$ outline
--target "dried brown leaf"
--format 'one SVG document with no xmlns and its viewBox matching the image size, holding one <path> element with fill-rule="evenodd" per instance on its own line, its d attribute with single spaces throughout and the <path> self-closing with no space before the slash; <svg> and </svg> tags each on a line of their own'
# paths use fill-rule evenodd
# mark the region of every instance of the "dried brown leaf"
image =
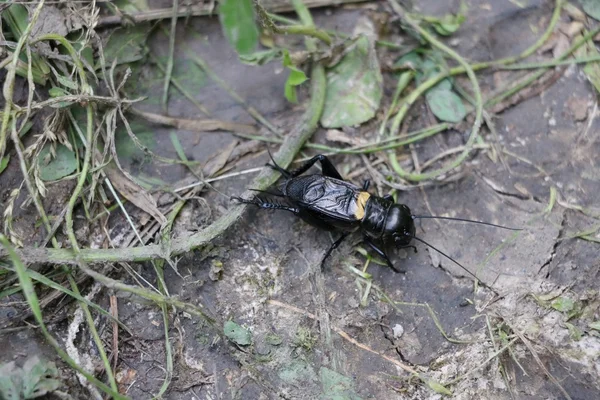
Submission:
<svg viewBox="0 0 600 400">
<path fill-rule="evenodd" d="M 109 164 L 104 169 L 113 186 L 129 201 L 145 212 L 149 214 L 159 222 L 162 227 L 167 221 L 166 217 L 161 213 L 157 206 L 155 199 L 143 188 L 129 179 L 113 164 Z"/>
<path fill-rule="evenodd" d="M 238 143 L 237 139 L 236 141 L 232 141 L 229 145 L 214 157 L 207 162 L 203 168 L 203 174 L 207 177 L 211 177 L 224 167 L 229 159 L 233 151 L 236 147 Z"/>
<path fill-rule="evenodd" d="M 153 113 L 145 112 L 133 108 L 128 111 L 144 118 L 148 121 L 159 124 L 175 127 L 179 129 L 199 132 L 203 132 L 221 130 L 241 133 L 246 134 L 253 134 L 257 133 L 257 128 L 253 125 L 233 123 L 214 119 L 195 119 L 175 118 Z"/>
</svg>

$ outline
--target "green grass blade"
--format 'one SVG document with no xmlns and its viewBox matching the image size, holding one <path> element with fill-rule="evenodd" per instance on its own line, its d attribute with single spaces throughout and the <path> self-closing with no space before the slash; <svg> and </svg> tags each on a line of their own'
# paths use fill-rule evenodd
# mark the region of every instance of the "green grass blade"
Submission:
<svg viewBox="0 0 600 400">
<path fill-rule="evenodd" d="M 89 381 L 103 391 L 111 396 L 115 399 L 128 399 L 127 397 L 120 394 L 90 374 L 81 367 L 63 350 L 55 339 L 49 332 L 44 322 L 42 313 L 37 295 L 34 290 L 32 281 L 28 274 L 25 266 L 17 255 L 7 239 L 4 235 L 0 234 L 0 242 L 8 253 L 9 257 L 12 261 L 25 297 L 42 332 L 48 342 L 55 350 L 61 358 L 72 368 L 84 376 Z"/>
</svg>

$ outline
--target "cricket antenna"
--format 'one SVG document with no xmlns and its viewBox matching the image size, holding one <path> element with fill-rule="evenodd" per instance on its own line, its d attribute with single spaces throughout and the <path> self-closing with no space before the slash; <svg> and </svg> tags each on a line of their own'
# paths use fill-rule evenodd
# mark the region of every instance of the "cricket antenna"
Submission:
<svg viewBox="0 0 600 400">
<path fill-rule="evenodd" d="M 466 219 L 461 218 L 445 217 L 441 216 L 419 215 L 412 215 L 411 217 L 414 219 L 438 219 L 456 221 L 465 222 L 484 225 L 495 227 L 508 230 L 519 231 L 524 230 L 521 228 L 515 228 L 484 222 Z"/>
<path fill-rule="evenodd" d="M 474 278 L 478 283 L 482 285 L 482 286 L 494 291 L 495 292 L 493 289 L 482 281 L 475 275 L 465 267 L 457 261 L 448 255 L 432 245 L 421 239 L 415 236 L 409 236 L 412 238 L 422 243 L 436 251 L 460 267 L 466 272 Z"/>
</svg>

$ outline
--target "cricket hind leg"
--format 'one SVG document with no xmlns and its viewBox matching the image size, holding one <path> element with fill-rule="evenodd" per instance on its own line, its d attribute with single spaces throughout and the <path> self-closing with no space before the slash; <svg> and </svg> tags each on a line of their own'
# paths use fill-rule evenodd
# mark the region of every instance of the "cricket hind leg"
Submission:
<svg viewBox="0 0 600 400">
<path fill-rule="evenodd" d="M 256 192 L 261 193 L 276 197 L 280 197 L 285 198 L 286 196 L 282 193 L 278 191 L 278 192 L 266 190 L 254 189 L 247 189 L 254 192 Z"/>
<path fill-rule="evenodd" d="M 277 164 L 268 148 L 267 148 L 272 164 L 267 162 L 267 166 L 282 174 L 286 178 L 294 178 L 304 173 L 317 162 L 321 163 L 323 175 L 336 179 L 343 180 L 341 175 L 327 156 L 320 154 L 315 156 L 296 169 L 291 171 L 286 170 Z"/>
<path fill-rule="evenodd" d="M 255 196 L 250 199 L 245 199 L 235 196 L 230 199 L 240 202 L 239 203 L 255 205 L 256 206 L 263 209 L 280 210 L 288 211 L 297 214 L 301 211 L 298 208 L 271 201 L 258 196 Z"/>
<path fill-rule="evenodd" d="M 320 162 L 322 167 L 322 171 L 323 175 L 336 179 L 343 180 L 340 174 L 332 163 L 327 156 L 320 154 L 315 156 L 298 168 L 289 172 L 292 178 L 301 175 L 314 165 L 316 162 Z"/>
</svg>

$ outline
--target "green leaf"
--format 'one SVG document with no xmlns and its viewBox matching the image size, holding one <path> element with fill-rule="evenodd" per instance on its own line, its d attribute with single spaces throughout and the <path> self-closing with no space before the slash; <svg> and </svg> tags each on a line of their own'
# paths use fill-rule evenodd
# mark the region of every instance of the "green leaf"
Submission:
<svg viewBox="0 0 600 400">
<path fill-rule="evenodd" d="M 287 80 L 285 84 L 284 93 L 287 100 L 293 103 L 297 103 L 296 87 L 303 83 L 308 79 L 303 71 L 299 69 L 292 64 L 291 58 L 288 51 L 284 49 L 283 54 L 283 66 L 290 70 L 290 73 Z"/>
<path fill-rule="evenodd" d="M 117 64 L 122 64 L 129 63 L 140 60 L 146 55 L 147 51 L 145 45 L 148 35 L 151 29 L 148 24 L 139 24 L 132 27 L 117 29 L 111 35 L 104 49 L 104 53 L 107 67 L 108 69 L 114 60 L 117 59 Z M 100 59 L 96 65 L 96 69 L 100 68 Z"/>
<path fill-rule="evenodd" d="M 443 81 L 437 85 L 426 93 L 426 100 L 433 114 L 439 119 L 443 121 L 455 123 L 460 122 L 467 114 L 465 106 L 459 96 L 449 89 L 447 84 Z"/>
<path fill-rule="evenodd" d="M 149 11 L 149 6 L 146 0 L 115 0 L 114 3 L 116 7 L 118 7 L 119 11 L 126 13 L 131 13 L 141 11 Z"/>
<path fill-rule="evenodd" d="M 17 4 L 13 4 L 1 13 L 3 19 L 10 32 L 13 35 L 12 40 L 17 42 L 29 23 L 29 15 L 27 9 L 23 5 Z M 50 69 L 44 58 L 40 54 L 32 53 L 32 73 L 35 83 L 42 85 L 46 84 L 48 74 L 50 73 Z M 27 79 L 27 61 L 26 52 L 24 51 L 20 54 L 16 72 L 19 75 Z"/>
<path fill-rule="evenodd" d="M 282 50 L 277 48 L 273 48 L 268 50 L 256 52 L 244 55 L 240 55 L 240 61 L 245 64 L 256 66 L 264 65 L 273 60 L 281 56 Z"/>
<path fill-rule="evenodd" d="M 57 87 L 51 87 L 48 92 L 51 97 L 59 97 L 68 95 L 71 93 L 69 93 L 64 89 Z"/>
<path fill-rule="evenodd" d="M 356 247 L 355 250 L 360 254 L 374 263 L 383 266 L 388 266 L 387 262 L 380 259 L 376 257 L 374 257 L 365 249 L 361 247 Z"/>
<path fill-rule="evenodd" d="M 595 87 L 596 91 L 600 93 L 600 65 L 594 62 L 592 63 L 588 63 L 583 67 L 583 71 L 591 84 Z M 593 43 L 593 42 L 588 41 L 576 51 L 575 56 L 578 57 L 583 57 L 596 56 L 600 54 Z M 582 39 L 582 35 L 579 35 L 573 39 L 573 42 Z"/>
<path fill-rule="evenodd" d="M 9 163 L 10 159 L 10 155 L 7 155 L 0 159 L 0 175 L 5 170 Z"/>
<path fill-rule="evenodd" d="M 412 51 L 399 58 L 394 65 L 397 67 L 404 66 L 416 70 L 416 80 L 418 84 L 422 83 L 428 79 L 437 75 L 442 71 L 448 69 L 445 63 L 443 55 L 439 51 L 431 50 L 425 50 L 420 48 Z M 450 78 L 446 78 L 437 84 L 441 86 L 449 85 L 448 89 L 450 89 L 452 85 Z"/>
<path fill-rule="evenodd" d="M 47 144 L 42 150 L 38 158 L 38 166 L 40 170 L 40 178 L 44 181 L 52 181 L 60 179 L 74 172 L 77 167 L 77 160 L 74 152 L 70 150 L 65 146 L 61 144 L 56 145 L 56 158 L 51 158 L 50 150 L 51 144 Z"/>
<path fill-rule="evenodd" d="M 247 329 L 239 325 L 232 321 L 227 321 L 224 325 L 224 333 L 227 338 L 233 342 L 239 345 L 244 346 L 252 344 L 252 337 L 251 332 Z"/>
<path fill-rule="evenodd" d="M 74 31 L 69 33 L 66 37 L 80 56 L 85 66 L 86 64 L 92 68 L 94 67 L 94 53 L 92 47 L 85 41 L 84 36 L 81 31 Z M 59 46 L 59 50 L 61 54 L 69 54 L 67 49 L 63 45 Z"/>
<path fill-rule="evenodd" d="M 258 42 L 259 32 L 254 17 L 254 12 L 252 0 L 225 0 L 220 4 L 219 11 L 219 17 L 225 36 L 232 47 L 236 50 L 238 54 L 248 54 L 254 50 Z"/>
<path fill-rule="evenodd" d="M 205 71 L 192 60 L 187 58 L 185 59 L 179 59 L 175 60 L 173 70 L 172 77 L 178 81 L 188 91 L 192 93 L 199 91 L 207 85 L 207 75 Z M 173 96 L 176 92 L 180 95 L 176 88 L 172 86 Z M 161 72 L 160 82 L 164 79 L 164 78 Z M 163 61 L 163 65 L 166 65 L 166 56 Z"/>
<path fill-rule="evenodd" d="M 58 82 L 64 86 L 68 88 L 73 90 L 77 90 L 78 88 L 78 84 L 69 78 L 61 75 L 58 75 L 57 78 Z"/>
<path fill-rule="evenodd" d="M 402 67 L 413 70 L 418 71 L 422 70 L 423 64 L 423 60 L 416 49 L 405 54 L 396 60 L 393 66 L 397 68 Z"/>
<path fill-rule="evenodd" d="M 9 30 L 12 33 L 14 41 L 18 41 L 22 34 L 25 30 L 29 22 L 29 17 L 27 9 L 25 6 L 18 4 L 14 4 L 7 8 L 2 14 L 2 17 L 5 21 Z"/>
<path fill-rule="evenodd" d="M 53 362 L 45 362 L 40 360 L 37 356 L 33 356 L 24 363 L 23 370 L 24 375 L 23 384 L 23 395 L 25 399 L 32 399 L 40 397 L 59 388 L 61 384 L 59 380 L 55 379 L 59 376 L 56 366 Z"/>
<path fill-rule="evenodd" d="M 570 336 L 573 340 L 578 341 L 582 338 L 583 334 L 583 333 L 579 328 L 574 325 L 570 323 L 566 322 L 565 325 L 569 331 Z"/>
<path fill-rule="evenodd" d="M 297 387 L 307 385 L 311 385 L 318 380 L 317 375 L 314 370 L 312 365 L 300 358 L 292 358 L 289 363 L 283 365 L 278 374 L 279 378 L 284 382 L 290 385 Z"/>
<path fill-rule="evenodd" d="M 356 392 L 353 387 L 353 380 L 333 370 L 323 367 L 320 370 L 320 377 L 322 385 L 323 395 L 321 398 L 327 400 L 360 400 L 362 399 Z"/>
<path fill-rule="evenodd" d="M 432 21 L 432 25 L 438 34 L 445 36 L 449 36 L 457 31 L 465 20 L 465 16 L 461 14 L 455 15 L 446 15 L 443 17 L 434 21 Z"/>
<path fill-rule="evenodd" d="M 356 126 L 369 120 L 374 116 L 379 107 L 383 93 L 383 80 L 375 51 L 374 44 L 365 36 L 361 36 L 355 42 L 352 48 L 339 63 L 329 70 L 327 74 L 327 86 L 325 103 L 320 125 L 327 128 L 338 128 L 346 126 Z"/>
<path fill-rule="evenodd" d="M 36 355 L 27 360 L 22 368 L 17 367 L 13 361 L 0 366 L 0 399 L 7 400 L 34 399 L 40 397 L 57 389 L 61 386 L 61 382 L 56 379 L 60 376 L 54 363 L 40 360 Z"/>
<path fill-rule="evenodd" d="M 126 160 L 144 162 L 148 156 L 143 150 L 139 149 L 130 137 L 126 129 L 123 125 L 120 125 L 115 132 L 115 144 L 118 156 L 120 160 Z M 154 150 L 156 144 L 156 140 L 154 136 L 154 131 L 147 125 L 145 123 L 134 120 L 130 122 L 130 127 L 132 131 L 137 137 L 141 143 L 149 149 Z"/>
<path fill-rule="evenodd" d="M 22 370 L 16 366 L 15 362 L 13 361 L 0 365 L 0 399 L 11 400 L 20 400 L 20 396 L 22 384 L 21 378 L 19 374 Z"/>
<path fill-rule="evenodd" d="M 580 2 L 584 11 L 591 17 L 597 20 L 600 20 L 600 1 L 596 0 L 580 0 Z"/>
<path fill-rule="evenodd" d="M 430 16 L 420 16 L 423 20 L 431 24 L 431 25 L 437 33 L 444 36 L 448 36 L 454 33 L 459 29 L 462 24 L 466 19 L 464 14 L 468 11 L 468 6 L 464 0 L 461 2 L 460 9 L 459 13 L 455 15 L 449 14 L 445 15 L 441 18 Z"/>
<path fill-rule="evenodd" d="M 551 303 L 551 307 L 558 311 L 563 312 L 569 312 L 573 310 L 575 306 L 575 304 L 573 300 L 569 298 L 565 297 L 558 297 L 556 300 Z"/>
<path fill-rule="evenodd" d="M 600 321 L 595 321 L 588 324 L 589 328 L 599 331 L 600 331 Z"/>
<path fill-rule="evenodd" d="M 429 387 L 430 388 L 436 392 L 440 394 L 451 396 L 452 392 L 444 386 L 437 382 L 433 380 L 428 380 L 427 383 Z"/>
<path fill-rule="evenodd" d="M 278 345 L 282 344 L 283 340 L 279 335 L 271 333 L 272 334 L 267 334 L 265 338 L 266 343 L 273 346 L 280 346 Z"/>
</svg>

